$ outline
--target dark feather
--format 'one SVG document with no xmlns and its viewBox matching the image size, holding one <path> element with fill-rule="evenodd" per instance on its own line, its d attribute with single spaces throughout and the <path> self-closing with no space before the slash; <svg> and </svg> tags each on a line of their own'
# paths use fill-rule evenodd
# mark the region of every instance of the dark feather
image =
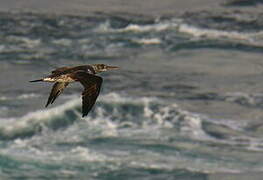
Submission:
<svg viewBox="0 0 263 180">
<path fill-rule="evenodd" d="M 44 80 L 42 79 L 38 79 L 36 80 L 32 80 L 28 82 L 40 82 Z"/>
<path fill-rule="evenodd" d="M 50 94 L 46 105 L 45 107 L 46 107 L 50 104 L 52 104 L 59 95 L 63 92 L 64 88 L 66 88 L 69 83 L 65 82 L 66 83 L 60 82 L 56 82 L 53 86 Z"/>
<path fill-rule="evenodd" d="M 52 71 L 52 74 L 58 74 L 63 72 L 71 68 L 67 67 L 61 67 L 59 68 L 58 68 Z"/>
<path fill-rule="evenodd" d="M 98 96 L 100 92 L 102 81 L 103 83 L 103 79 L 101 77 L 84 72 L 80 71 L 75 73 L 74 74 L 75 78 L 83 85 L 85 89 L 84 90 L 82 94 L 82 117 L 86 116 L 92 108 L 95 103 Z"/>
</svg>

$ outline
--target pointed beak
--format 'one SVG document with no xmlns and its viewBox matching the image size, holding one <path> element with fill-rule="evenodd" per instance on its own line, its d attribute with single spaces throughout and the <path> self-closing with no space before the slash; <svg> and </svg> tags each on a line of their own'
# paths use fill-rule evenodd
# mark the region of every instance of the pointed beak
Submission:
<svg viewBox="0 0 263 180">
<path fill-rule="evenodd" d="M 110 70 L 119 69 L 119 67 L 115 66 L 107 66 L 107 68 L 105 69 Z"/>
</svg>

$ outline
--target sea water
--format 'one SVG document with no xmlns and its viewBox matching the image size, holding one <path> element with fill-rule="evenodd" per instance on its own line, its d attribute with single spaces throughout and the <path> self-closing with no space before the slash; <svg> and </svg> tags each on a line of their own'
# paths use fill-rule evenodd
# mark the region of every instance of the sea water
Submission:
<svg viewBox="0 0 263 180">
<path fill-rule="evenodd" d="M 97 12 L 81 15 L 27 12 L 0 12 L 0 19 L 0 84 L 0 175 L 1 179 L 89 179 L 98 180 L 129 179 L 133 180 L 174 179 L 222 179 L 227 176 L 242 174 L 239 178 L 246 178 L 248 173 L 260 179 L 263 168 L 263 125 L 262 121 L 263 95 L 263 64 L 262 60 L 263 40 L 263 14 L 254 12 L 232 11 L 228 6 L 260 6 L 260 1 L 253 4 L 223 4 L 222 8 L 227 12 L 219 12 L 209 9 L 157 17 L 112 12 L 106 14 Z M 119 66 L 119 70 L 100 73 L 104 80 L 100 95 L 93 109 L 85 118 L 81 118 L 81 94 L 83 87 L 77 83 L 69 85 L 62 95 L 48 108 L 44 108 L 52 85 L 48 83 L 29 83 L 28 81 L 48 75 L 53 69 L 63 66 L 70 66 L 103 63 Z"/>
</svg>

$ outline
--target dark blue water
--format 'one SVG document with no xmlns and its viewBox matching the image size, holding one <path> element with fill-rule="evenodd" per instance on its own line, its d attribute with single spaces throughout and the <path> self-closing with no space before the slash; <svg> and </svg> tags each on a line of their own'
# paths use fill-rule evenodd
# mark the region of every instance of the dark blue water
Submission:
<svg viewBox="0 0 263 180">
<path fill-rule="evenodd" d="M 1 64 L 0 91 L 0 176 L 4 179 L 144 179 L 207 179 L 211 176 L 220 173 L 241 173 L 262 172 L 263 164 L 262 119 L 263 115 L 262 72 L 263 29 L 262 14 L 252 15 L 235 12 L 226 14 L 207 11 L 189 12 L 174 16 L 155 18 L 123 14 L 111 14 L 95 13 L 83 16 L 25 13 L 0 13 L 0 60 Z M 27 81 L 43 77 L 56 67 L 103 63 L 120 66 L 120 70 L 100 74 L 104 79 L 102 91 L 92 112 L 86 118 L 81 118 L 81 85 L 75 84 L 67 88 L 51 108 L 44 108 L 51 86 L 43 83 L 31 84 Z"/>
</svg>

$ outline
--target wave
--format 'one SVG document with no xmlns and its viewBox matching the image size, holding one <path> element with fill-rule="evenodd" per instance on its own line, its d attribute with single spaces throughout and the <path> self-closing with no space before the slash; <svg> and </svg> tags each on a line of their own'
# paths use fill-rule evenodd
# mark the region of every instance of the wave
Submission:
<svg viewBox="0 0 263 180">
<path fill-rule="evenodd" d="M 95 107 L 86 118 L 81 118 L 81 101 L 79 97 L 74 97 L 64 104 L 52 108 L 29 113 L 21 117 L 16 117 L 5 119 L 1 119 L 0 134 L 0 138 L 4 140 L 9 140 L 30 137 L 43 132 L 46 130 L 56 131 L 62 128 L 67 128 L 75 123 L 87 123 L 87 126 L 101 129 L 101 136 L 118 136 L 118 133 L 126 131 L 129 135 L 135 134 L 141 131 L 146 132 L 151 132 L 154 130 L 159 131 L 162 129 L 174 129 L 175 134 L 200 141 L 204 141 L 219 142 L 229 144 L 238 144 L 240 143 L 238 139 L 246 139 L 246 146 L 250 148 L 253 143 L 255 148 L 260 146 L 260 141 L 247 135 L 244 132 L 247 125 L 235 121 L 225 120 L 218 121 L 199 114 L 194 113 L 181 109 L 176 103 L 168 104 L 157 98 L 143 97 L 139 98 L 125 96 L 115 93 L 111 93 L 100 96 L 100 97 Z"/>
<path fill-rule="evenodd" d="M 84 119 L 89 123 L 95 123 L 108 126 L 111 128 L 115 128 L 119 129 L 124 128 L 146 128 L 154 126 L 156 127 L 160 126 L 169 128 L 176 127 L 181 132 L 186 134 L 190 133 L 196 136 L 205 136 L 200 125 L 202 121 L 200 116 L 182 110 L 175 104 L 163 104 L 159 99 L 145 98 L 139 98 L 123 97 L 115 93 L 111 93 L 100 97 L 100 99 L 93 111 Z M 80 98 L 75 98 L 62 105 L 52 108 L 29 113 L 21 117 L 1 119 L 2 123 L 0 127 L 0 139 L 13 139 L 33 136 L 33 135 L 42 131 L 44 127 L 46 127 L 55 130 L 60 128 L 69 126 L 76 121 L 82 120 L 81 115 L 81 105 Z M 104 123 L 106 119 L 108 123 Z"/>
<path fill-rule="evenodd" d="M 108 21 L 99 25 L 95 30 L 97 32 L 102 33 L 100 32 L 107 33 L 133 33 L 135 37 L 138 34 L 143 34 L 147 32 L 151 33 L 158 33 L 151 37 L 135 38 L 134 42 L 151 45 L 152 44 L 168 43 L 167 40 L 172 41 L 176 44 L 180 43 L 177 38 L 181 37 L 182 38 L 187 38 L 181 43 L 193 43 L 193 40 L 198 42 L 204 40 L 216 40 L 231 44 L 235 43 L 235 44 L 243 46 L 250 46 L 258 48 L 263 48 L 263 31 L 251 32 L 244 32 L 236 30 L 223 30 L 219 28 L 218 29 L 211 27 L 200 27 L 196 25 L 189 23 L 183 19 L 174 18 L 169 20 L 156 20 L 156 22 L 152 24 L 129 24 L 125 27 L 117 28 L 112 28 L 110 23 Z M 163 42 L 159 40 L 164 36 L 170 37 Z M 177 34 L 178 37 L 174 39 L 174 34 Z M 185 37 L 184 33 L 190 36 L 189 37 Z M 168 32 L 164 35 L 163 32 Z"/>
<path fill-rule="evenodd" d="M 10 98 L 5 96 L 0 96 L 0 101 L 8 100 Z"/>
<path fill-rule="evenodd" d="M 249 40 L 250 35 L 248 34 L 236 32 L 232 31 L 233 32 L 218 30 L 214 29 L 210 29 L 200 28 L 190 25 L 186 24 L 183 24 L 178 27 L 178 31 L 183 33 L 187 33 L 193 35 L 194 37 L 198 37 L 215 38 L 226 38 L 240 40 Z"/>
<path fill-rule="evenodd" d="M 44 110 L 40 110 L 35 112 L 31 112 L 21 117 L 17 117 L 1 119 L 2 124 L 0 128 L 0 138 L 3 139 L 11 139 L 27 137 L 31 136 L 38 132 L 42 132 L 41 131 L 44 127 L 48 127 L 52 129 L 56 129 L 60 127 L 63 127 L 69 124 L 73 124 L 71 123 L 76 119 L 79 114 L 80 117 L 80 114 L 74 113 L 76 112 L 71 110 L 80 102 L 77 100 L 73 100 L 63 105 L 50 109 Z"/>
<path fill-rule="evenodd" d="M 0 101 L 13 100 L 19 100 L 28 99 L 40 97 L 40 94 L 34 93 L 26 93 L 16 96 L 0 96 Z"/>
<path fill-rule="evenodd" d="M 113 32 L 117 33 L 130 32 L 138 32 L 136 33 L 150 32 L 154 31 L 156 32 L 165 31 L 165 30 L 177 28 L 179 24 L 182 21 L 179 19 L 175 19 L 175 18 L 171 20 L 161 21 L 156 20 L 156 22 L 151 24 L 136 24 L 130 23 L 132 24 L 128 24 L 124 27 L 118 28 L 112 28 L 110 23 L 111 22 L 107 21 L 99 25 L 98 28 L 95 29 L 95 31 L 100 32 Z"/>
<path fill-rule="evenodd" d="M 227 1 L 224 3 L 222 4 L 225 6 L 255 6 L 263 3 L 261 0 L 230 0 L 232 1 Z"/>
<path fill-rule="evenodd" d="M 97 151 L 92 148 L 89 149 L 85 144 L 88 141 L 103 141 L 103 138 L 112 138 L 113 134 L 109 134 L 117 131 L 117 134 L 123 131 L 128 131 L 132 133 L 140 132 L 151 132 L 155 133 L 159 129 L 168 128 L 175 128 L 180 133 L 187 135 L 192 135 L 196 137 L 200 137 L 204 136 L 203 132 L 201 128 L 202 117 L 180 109 L 178 105 L 174 104 L 167 104 L 156 98 L 142 97 L 132 97 L 114 93 L 99 96 L 99 100 L 94 109 L 86 118 L 81 118 L 81 103 L 79 97 L 74 96 L 67 102 L 59 106 L 41 111 L 32 112 L 22 117 L 5 119 L 1 119 L 0 134 L 0 138 L 4 140 L 14 140 L 5 148 L 1 150 L 1 154 L 12 155 L 12 157 L 21 156 L 28 158 L 32 158 L 32 153 L 38 159 L 44 162 L 54 161 L 59 162 L 67 160 L 72 161 L 72 160 L 84 162 L 103 162 L 103 164 L 112 162 L 123 163 L 131 168 L 142 168 L 142 162 L 145 169 L 149 167 L 162 170 L 171 169 L 168 164 L 164 166 L 163 162 L 155 162 L 151 159 L 152 155 L 151 152 L 146 160 L 148 163 L 138 160 L 133 160 L 133 162 L 127 164 L 123 158 L 125 156 L 117 154 L 123 150 L 116 151 L 116 155 L 111 155 L 103 151 Z M 102 134 L 96 134 L 96 130 L 89 133 L 95 133 L 91 137 L 87 136 L 87 132 L 101 126 Z M 68 130 L 55 131 L 64 127 Z M 67 148 L 61 151 L 57 146 Z M 86 133 L 83 138 L 82 131 Z M 134 157 L 133 153 L 128 157 Z M 117 136 L 116 141 L 119 141 Z M 160 158 L 163 156 L 160 153 Z M 178 160 L 175 157 L 174 161 Z M 114 145 L 114 138 L 112 142 Z"/>
<path fill-rule="evenodd" d="M 35 93 L 31 93 L 27 94 L 23 94 L 19 95 L 16 99 L 28 99 L 40 97 L 40 95 Z"/>
<path fill-rule="evenodd" d="M 162 41 L 158 38 L 147 38 L 149 39 L 145 38 L 141 38 L 143 39 L 134 39 L 133 41 L 140 44 L 150 45 L 153 44 L 161 44 Z"/>
<path fill-rule="evenodd" d="M 259 94 L 249 94 L 240 92 L 236 92 L 234 93 L 227 93 L 224 97 L 223 99 L 226 101 L 233 102 L 244 106 L 253 107 L 262 108 L 263 106 L 263 94 L 257 93 Z"/>
<path fill-rule="evenodd" d="M 178 26 L 178 22 L 170 21 L 166 21 L 168 22 L 162 22 L 149 25 L 141 25 L 131 24 L 126 27 L 122 29 L 117 30 L 117 32 L 127 32 L 131 31 L 136 32 L 141 32 L 158 31 L 163 31 L 173 28 L 177 28 Z"/>
<path fill-rule="evenodd" d="M 247 33 L 235 31 L 226 31 L 213 29 L 209 29 L 201 28 L 186 24 L 183 24 L 179 26 L 178 31 L 182 33 L 186 33 L 191 35 L 197 38 L 203 39 L 204 38 L 210 39 L 225 40 L 239 41 L 246 45 L 259 47 L 263 47 L 263 40 L 262 42 L 263 32 L 261 31 L 260 31 L 256 33 Z"/>
<path fill-rule="evenodd" d="M 72 44 L 72 40 L 63 38 L 61 39 L 56 39 L 52 41 L 53 43 L 53 44 L 61 46 L 70 46 Z"/>
<path fill-rule="evenodd" d="M 263 37 L 263 32 L 261 31 L 248 33 L 236 31 L 223 30 L 210 28 L 197 27 L 199 26 L 187 23 L 182 19 L 174 18 L 170 20 L 156 21 L 155 23 L 151 24 L 129 24 L 125 27 L 115 29 L 111 27 L 110 23 L 108 21 L 99 25 L 95 30 L 95 31 L 100 32 L 113 32 L 117 33 L 128 32 L 138 33 L 151 32 L 160 32 L 168 30 L 170 30 L 181 33 L 186 33 L 193 36 L 193 37 L 206 38 L 223 39 L 221 38 L 236 40 L 243 40 L 251 42 L 260 39 L 260 37 Z"/>
<path fill-rule="evenodd" d="M 39 46 L 42 42 L 41 43 L 41 39 L 34 39 L 27 37 L 13 36 L 9 36 L 8 35 L 7 40 L 11 43 L 21 44 L 21 47 L 31 48 L 35 48 Z"/>
<path fill-rule="evenodd" d="M 17 15 L 6 15 L 7 21 L 2 25 L 7 28 L 3 32 L 3 42 L 0 48 L 1 55 L 0 58 L 4 60 L 8 59 L 18 61 L 21 63 L 29 63 L 33 60 L 49 60 L 52 65 L 54 57 L 57 59 L 86 59 L 85 57 L 97 59 L 101 59 L 101 54 L 105 54 L 104 58 L 114 58 L 122 57 L 127 48 L 134 48 L 138 49 L 142 47 L 162 44 L 161 48 L 174 50 L 186 48 L 192 49 L 199 48 L 230 48 L 246 50 L 256 49 L 261 51 L 263 46 L 263 35 L 261 17 L 256 17 L 255 23 L 252 19 L 241 19 L 245 15 L 237 17 L 231 17 L 209 13 L 199 12 L 194 14 L 171 17 L 161 17 L 157 19 L 151 19 L 147 21 L 139 20 L 131 16 L 127 18 L 112 16 L 102 16 L 99 18 L 95 16 L 91 16 L 86 19 L 82 17 L 76 17 L 60 16 L 57 18 L 46 17 L 45 15 L 27 15 L 23 14 L 17 20 Z M 8 21 L 12 21 L 12 27 L 17 27 L 12 29 L 8 25 Z M 35 19 L 31 23 L 30 19 Z M 20 61 L 22 60 L 30 60 L 28 61 Z"/>
</svg>

